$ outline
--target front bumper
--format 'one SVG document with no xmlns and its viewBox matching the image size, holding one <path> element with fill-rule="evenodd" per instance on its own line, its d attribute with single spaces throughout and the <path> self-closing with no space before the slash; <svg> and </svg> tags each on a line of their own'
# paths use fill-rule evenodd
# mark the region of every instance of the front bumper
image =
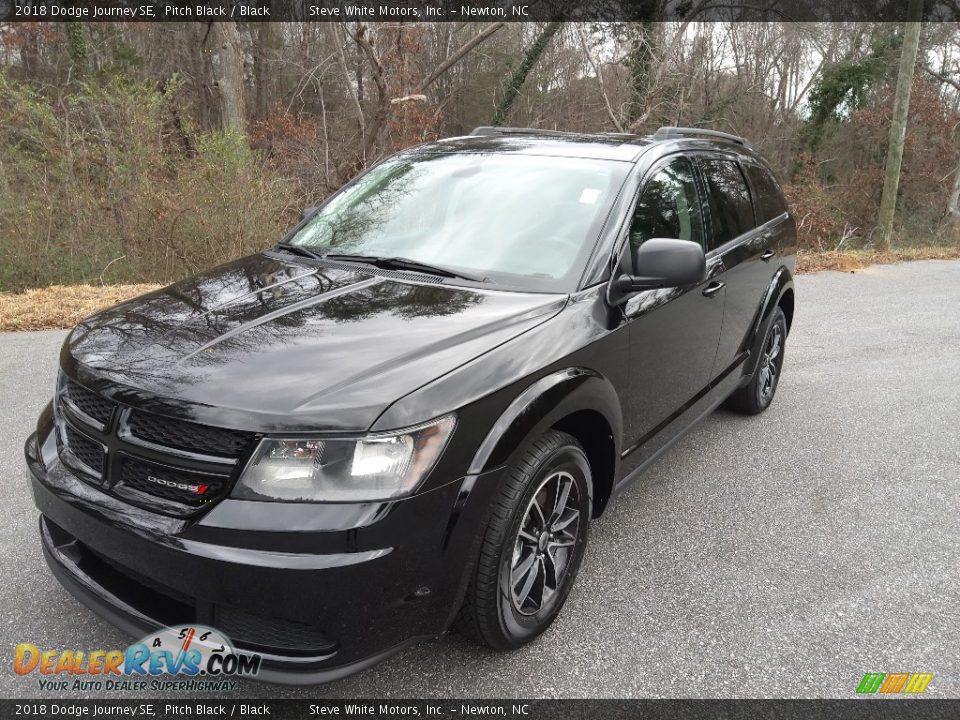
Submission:
<svg viewBox="0 0 960 720">
<path fill-rule="evenodd" d="M 88 607 L 131 635 L 142 637 L 161 627 L 194 623 L 214 627 L 230 637 L 238 649 L 259 654 L 264 658 L 257 679 L 285 684 L 309 684 L 333 680 L 366 668 L 418 639 L 437 636 L 445 630 L 461 600 L 498 472 L 468 477 L 401 501 L 362 506 L 344 505 L 331 515 L 329 506 L 315 506 L 312 515 L 301 505 L 224 500 L 196 522 L 169 518 L 130 506 L 81 481 L 59 462 L 53 449 L 41 448 L 32 436 L 25 451 L 35 505 L 41 510 L 40 531 L 45 558 L 60 583 Z"/>
</svg>

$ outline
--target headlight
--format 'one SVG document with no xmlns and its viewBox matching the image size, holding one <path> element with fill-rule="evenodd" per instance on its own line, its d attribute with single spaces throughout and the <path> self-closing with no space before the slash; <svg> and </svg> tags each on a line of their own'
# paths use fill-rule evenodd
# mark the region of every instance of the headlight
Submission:
<svg viewBox="0 0 960 720">
<path fill-rule="evenodd" d="M 234 498 L 299 502 L 361 502 L 392 499 L 410 495 L 434 465 L 450 437 L 455 426 L 455 418 L 451 415 L 416 427 L 394 432 L 354 438 L 302 438 L 296 439 L 266 438 L 262 440 L 232 493 Z"/>
</svg>

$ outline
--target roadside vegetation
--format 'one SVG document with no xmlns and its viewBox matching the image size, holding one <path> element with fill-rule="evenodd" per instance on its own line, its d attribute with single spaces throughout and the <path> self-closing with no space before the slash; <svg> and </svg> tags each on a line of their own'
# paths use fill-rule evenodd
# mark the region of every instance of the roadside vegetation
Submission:
<svg viewBox="0 0 960 720">
<path fill-rule="evenodd" d="M 927 246 L 896 248 L 889 250 L 861 249 L 830 251 L 816 251 L 802 250 L 797 255 L 797 272 L 803 274 L 830 270 L 844 272 L 855 272 L 876 264 L 893 264 L 903 262 L 921 260 L 949 260 L 960 259 L 960 245 Z"/>
<path fill-rule="evenodd" d="M 19 24 L 0 27 L 0 328 L 67 325 L 75 314 L 139 290 L 114 285 L 165 283 L 271 244 L 299 218 L 302 208 L 320 201 L 356 173 L 396 149 L 493 123 L 576 131 L 648 133 L 663 125 L 701 126 L 740 134 L 752 140 L 783 181 L 799 223 L 802 270 L 855 269 L 869 263 L 923 257 L 956 257 L 960 232 L 960 29 L 947 23 L 922 25 L 910 100 L 890 252 L 877 231 L 894 109 L 901 69 L 904 27 L 888 23 L 682 23 L 534 24 L 475 23 L 347 24 Z M 22 291 L 52 286 L 44 296 Z"/>
<path fill-rule="evenodd" d="M 160 286 L 148 284 L 117 284 L 105 286 L 78 285 L 70 286 L 57 285 L 18 292 L 0 292 L 0 331 L 23 330 L 36 330 L 72 327 L 85 317 L 99 310 L 155 289 Z"/>
</svg>

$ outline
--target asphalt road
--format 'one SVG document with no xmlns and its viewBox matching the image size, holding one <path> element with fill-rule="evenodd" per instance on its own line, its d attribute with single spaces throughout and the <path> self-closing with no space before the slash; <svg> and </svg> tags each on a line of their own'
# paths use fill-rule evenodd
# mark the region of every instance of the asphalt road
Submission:
<svg viewBox="0 0 960 720">
<path fill-rule="evenodd" d="M 413 648 L 364 673 L 328 686 L 300 689 L 242 683 L 230 697 L 851 697 L 864 672 L 934 672 L 927 696 L 960 697 L 960 351 L 960 262 L 933 261 L 872 268 L 855 274 L 824 273 L 798 278 L 796 318 L 777 399 L 765 415 L 748 419 L 719 410 L 675 446 L 596 523 L 578 583 L 557 623 L 542 638 L 519 652 L 492 655 L 453 634 Z M 52 391 L 61 332 L 0 334 L 0 406 L 3 412 L 0 464 L 6 520 L 0 527 L 1 697 L 54 696 L 39 691 L 35 674 L 25 679 L 12 673 L 12 648 L 21 641 L 58 649 L 124 648 L 131 640 L 95 617 L 60 588 L 42 561 L 36 533 L 36 515 L 23 478 L 21 445 Z"/>
</svg>

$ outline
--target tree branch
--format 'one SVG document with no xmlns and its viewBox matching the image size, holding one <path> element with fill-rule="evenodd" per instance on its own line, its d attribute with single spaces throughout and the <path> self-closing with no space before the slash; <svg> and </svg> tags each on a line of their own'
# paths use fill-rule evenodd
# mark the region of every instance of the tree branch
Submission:
<svg viewBox="0 0 960 720">
<path fill-rule="evenodd" d="M 532 45 L 524 54 L 523 60 L 509 77 L 504 84 L 504 95 L 495 110 L 491 123 L 495 126 L 503 125 L 511 107 L 518 96 L 529 73 L 546 49 L 551 39 L 564 23 L 561 21 L 552 21 L 547 23 Z"/>
<path fill-rule="evenodd" d="M 367 25 L 359 25 L 353 36 L 359 46 L 363 51 L 371 68 L 373 80 L 377 89 L 377 105 L 375 113 L 368 124 L 363 146 L 364 162 L 378 139 L 382 125 L 386 119 L 388 102 L 387 95 L 387 86 L 383 74 L 383 68 L 379 58 L 369 41 L 367 35 Z"/>
<path fill-rule="evenodd" d="M 594 59 L 593 54 L 587 46 L 587 41 L 581 25 L 577 30 L 585 56 L 597 77 L 601 97 L 606 111 L 617 132 L 624 133 L 624 128 L 613 109 L 608 95 L 606 91 L 605 83 L 602 73 L 602 65 L 598 64 Z"/>
<path fill-rule="evenodd" d="M 463 45 L 439 65 L 430 76 L 421 82 L 418 92 L 418 94 L 422 94 L 438 79 L 472 50 L 478 45 L 485 41 L 505 25 L 506 23 L 502 22 L 498 22 L 490 25 L 473 38 Z"/>
<path fill-rule="evenodd" d="M 923 70 L 936 79 L 943 83 L 951 86 L 960 92 L 960 82 L 949 77 L 936 72 L 931 68 L 925 64 L 920 65 Z"/>
</svg>

